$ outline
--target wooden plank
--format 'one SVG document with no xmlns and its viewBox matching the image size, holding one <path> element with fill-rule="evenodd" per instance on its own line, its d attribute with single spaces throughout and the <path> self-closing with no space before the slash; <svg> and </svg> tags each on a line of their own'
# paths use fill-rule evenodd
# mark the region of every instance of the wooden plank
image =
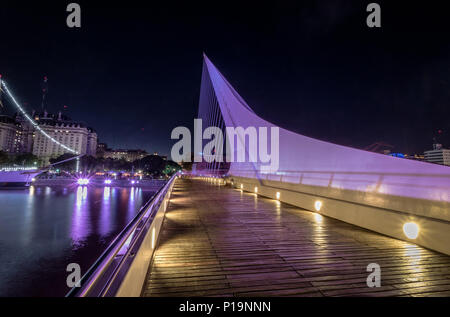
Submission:
<svg viewBox="0 0 450 317">
<path fill-rule="evenodd" d="M 163 225 L 159 243 L 143 291 L 143 296 L 345 296 L 450 296 L 450 257 L 409 243 L 384 236 L 331 218 L 323 217 L 322 223 L 316 222 L 311 212 L 248 193 L 198 180 L 180 179 L 175 183 L 174 192 Z M 381 267 L 381 288 L 369 288 L 366 284 L 367 273 L 366 268 L 369 263 L 378 263 Z"/>
</svg>

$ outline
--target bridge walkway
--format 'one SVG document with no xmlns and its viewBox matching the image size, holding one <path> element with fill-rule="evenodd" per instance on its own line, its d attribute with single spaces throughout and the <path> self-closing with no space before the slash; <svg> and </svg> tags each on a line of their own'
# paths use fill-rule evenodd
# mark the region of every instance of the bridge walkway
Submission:
<svg viewBox="0 0 450 317">
<path fill-rule="evenodd" d="M 203 180 L 179 179 L 176 183 L 161 231 L 160 241 L 142 293 L 143 296 L 450 296 L 450 257 L 409 243 L 381 235 L 349 224 L 273 200 L 224 186 L 214 185 Z M 369 288 L 365 282 L 369 273 L 365 270 L 370 262 L 381 265 L 381 288 Z"/>
</svg>

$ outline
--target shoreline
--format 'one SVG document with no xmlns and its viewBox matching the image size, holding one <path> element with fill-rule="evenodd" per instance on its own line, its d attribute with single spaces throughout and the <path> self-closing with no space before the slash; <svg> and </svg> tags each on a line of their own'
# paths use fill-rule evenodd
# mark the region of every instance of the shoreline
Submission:
<svg viewBox="0 0 450 317">
<path fill-rule="evenodd" d="M 166 180 L 135 180 L 134 184 L 130 182 L 132 181 L 127 179 L 113 180 L 111 184 L 105 184 L 103 179 L 91 179 L 88 186 L 103 187 L 124 187 L 128 188 L 137 187 L 142 188 L 159 190 L 166 182 Z M 38 179 L 31 183 L 32 186 L 69 186 L 73 185 L 80 186 L 86 186 L 84 185 L 79 185 L 75 179 Z"/>
</svg>

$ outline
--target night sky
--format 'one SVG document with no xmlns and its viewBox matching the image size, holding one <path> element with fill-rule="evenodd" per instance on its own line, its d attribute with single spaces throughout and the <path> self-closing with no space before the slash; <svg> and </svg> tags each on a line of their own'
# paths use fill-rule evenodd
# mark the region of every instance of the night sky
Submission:
<svg viewBox="0 0 450 317">
<path fill-rule="evenodd" d="M 191 127 L 197 113 L 202 63 L 202 52 L 205 52 L 257 114 L 278 125 L 305 135 L 340 144 L 363 148 L 378 140 L 394 145 L 394 151 L 412 154 L 431 149 L 433 138 L 442 130 L 439 140 L 450 148 L 450 28 L 448 20 L 449 10 L 443 6 L 444 1 L 414 3 L 410 1 L 377 1 L 382 7 L 382 29 L 369 29 L 366 25 L 366 5 L 372 1 L 251 1 L 179 1 L 77 1 L 82 7 L 82 29 L 71 29 L 66 26 L 66 5 L 72 1 L 38 1 L 2 0 L 0 6 L 0 72 L 21 102 L 26 102 L 28 111 L 40 109 L 41 81 L 45 74 L 49 79 L 48 110 L 53 113 L 62 110 L 73 119 L 85 122 L 96 130 L 100 140 L 113 148 L 138 148 L 169 155 L 171 145 L 170 134 L 173 128 L 181 125 Z M 14 111 L 9 103 L 9 113 Z"/>
</svg>

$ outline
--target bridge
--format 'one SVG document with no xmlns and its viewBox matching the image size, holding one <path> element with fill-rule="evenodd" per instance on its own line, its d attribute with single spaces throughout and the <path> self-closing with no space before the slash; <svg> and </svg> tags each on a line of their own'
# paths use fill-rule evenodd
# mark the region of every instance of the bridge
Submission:
<svg viewBox="0 0 450 317">
<path fill-rule="evenodd" d="M 347 223 L 251 193 L 225 186 L 223 182 L 211 179 L 179 179 L 176 183 L 160 235 L 159 243 L 143 289 L 143 296 L 403 296 L 450 295 L 450 284 L 449 273 L 450 257 L 423 248 L 416 245 L 372 232 Z M 382 267 L 382 286 L 378 288 L 368 288 L 366 283 L 367 275 L 367 264 L 376 262 Z"/>
<path fill-rule="evenodd" d="M 203 127 L 196 133 L 203 137 L 208 127 L 241 127 L 245 134 L 236 134 L 231 143 L 240 145 L 245 154 L 245 160 L 223 160 L 219 149 L 230 145 L 230 140 L 209 134 L 210 153 L 203 153 L 207 147 L 196 149 L 195 156 L 202 154 L 189 175 L 175 175 L 153 198 L 118 236 L 82 279 L 80 288 L 74 288 L 68 296 L 337 296 L 450 296 L 450 168 L 442 166 L 387 156 L 320 141 L 280 128 L 256 115 L 250 107 L 205 55 L 204 60 L 198 117 L 202 119 Z M 251 155 L 254 148 L 261 150 L 262 144 L 251 144 L 251 129 L 276 131 L 268 141 L 271 149 L 277 149 L 279 153 L 270 152 L 256 159 Z M 381 272 L 381 287 L 367 287 L 368 267 L 372 262 L 380 266 Z M 276 165 L 268 163 L 267 157 L 278 160 Z"/>
</svg>

